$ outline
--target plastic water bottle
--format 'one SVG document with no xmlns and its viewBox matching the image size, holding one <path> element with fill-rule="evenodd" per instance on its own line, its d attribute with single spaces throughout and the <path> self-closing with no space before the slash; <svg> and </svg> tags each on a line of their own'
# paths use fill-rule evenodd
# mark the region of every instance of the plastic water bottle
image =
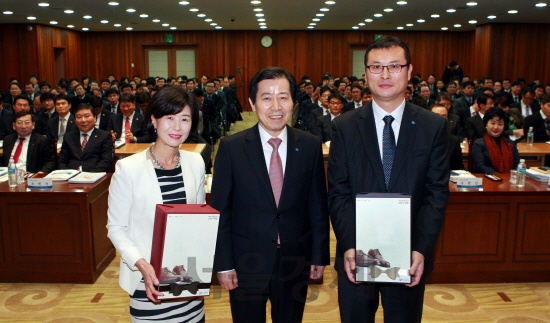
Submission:
<svg viewBox="0 0 550 323">
<path fill-rule="evenodd" d="M 525 159 L 520 159 L 520 161 L 518 165 L 518 175 L 517 186 L 519 187 L 523 187 L 525 186 L 526 174 L 526 168 Z"/>
<path fill-rule="evenodd" d="M 534 134 L 533 127 L 529 127 L 528 133 L 527 136 L 527 141 L 528 145 L 532 146 L 534 142 Z"/>
<path fill-rule="evenodd" d="M 10 158 L 8 166 L 8 173 L 9 187 L 16 187 L 18 184 L 17 178 L 18 174 L 18 171 L 15 163 L 13 159 L 14 158 Z"/>
</svg>

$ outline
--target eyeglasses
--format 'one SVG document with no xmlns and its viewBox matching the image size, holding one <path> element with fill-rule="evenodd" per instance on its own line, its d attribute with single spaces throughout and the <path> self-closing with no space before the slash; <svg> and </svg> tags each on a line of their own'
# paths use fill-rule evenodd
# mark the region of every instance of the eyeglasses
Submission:
<svg viewBox="0 0 550 323">
<path fill-rule="evenodd" d="M 321 96 L 321 97 L 326 98 L 327 98 L 331 95 L 329 94 L 324 94 L 322 95 Z"/>
<path fill-rule="evenodd" d="M 17 121 L 16 124 L 20 126 L 23 125 L 27 126 L 32 124 L 32 122 L 30 121 Z"/>
<path fill-rule="evenodd" d="M 341 102 L 339 101 L 330 101 L 329 103 L 334 105 L 341 104 Z"/>
<path fill-rule="evenodd" d="M 402 68 L 408 66 L 408 64 L 402 65 L 396 64 L 393 64 L 385 66 L 379 65 L 374 65 L 366 66 L 366 67 L 371 73 L 376 74 L 380 74 L 383 72 L 384 68 L 387 68 L 389 73 L 397 73 L 401 72 Z"/>
</svg>

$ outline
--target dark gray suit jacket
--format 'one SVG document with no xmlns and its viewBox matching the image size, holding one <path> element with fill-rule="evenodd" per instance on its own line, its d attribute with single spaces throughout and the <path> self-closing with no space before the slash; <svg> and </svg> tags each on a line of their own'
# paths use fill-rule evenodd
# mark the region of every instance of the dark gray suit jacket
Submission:
<svg viewBox="0 0 550 323">
<path fill-rule="evenodd" d="M 48 139 L 41 135 L 32 133 L 29 142 L 26 159 L 26 170 L 31 173 L 35 173 L 40 172 L 49 173 L 55 169 L 55 162 L 53 154 L 53 150 Z M 3 149 L 3 166 L 7 166 L 13 149 L 18 138 L 17 132 L 16 134 L 9 135 L 4 138 Z"/>
</svg>

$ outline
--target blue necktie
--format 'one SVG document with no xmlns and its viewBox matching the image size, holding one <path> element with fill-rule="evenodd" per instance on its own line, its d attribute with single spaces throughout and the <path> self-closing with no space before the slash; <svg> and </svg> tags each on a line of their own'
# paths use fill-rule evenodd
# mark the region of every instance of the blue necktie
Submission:
<svg viewBox="0 0 550 323">
<path fill-rule="evenodd" d="M 384 116 L 384 120 L 385 124 L 383 131 L 383 166 L 386 188 L 388 188 L 394 156 L 395 156 L 396 146 L 394 133 L 391 124 L 395 119 L 390 115 Z"/>
</svg>

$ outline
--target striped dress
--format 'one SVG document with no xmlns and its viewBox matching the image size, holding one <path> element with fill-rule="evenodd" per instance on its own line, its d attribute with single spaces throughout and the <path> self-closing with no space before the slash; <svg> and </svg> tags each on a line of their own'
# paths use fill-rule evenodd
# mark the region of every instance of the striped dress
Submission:
<svg viewBox="0 0 550 323">
<path fill-rule="evenodd" d="M 203 298 L 187 298 L 184 300 L 179 300 L 163 301 L 159 303 L 153 303 L 147 298 L 145 285 L 142 278 L 134 294 L 130 296 L 130 313 L 132 318 L 132 322 L 145 322 L 149 323 L 153 322 L 174 323 L 187 322 L 192 323 L 201 322 L 205 322 Z M 182 176 L 182 169 L 179 167 L 172 170 L 167 170 L 155 169 L 163 199 L 163 203 L 168 204 L 186 204 L 186 198 L 185 189 Z"/>
</svg>

